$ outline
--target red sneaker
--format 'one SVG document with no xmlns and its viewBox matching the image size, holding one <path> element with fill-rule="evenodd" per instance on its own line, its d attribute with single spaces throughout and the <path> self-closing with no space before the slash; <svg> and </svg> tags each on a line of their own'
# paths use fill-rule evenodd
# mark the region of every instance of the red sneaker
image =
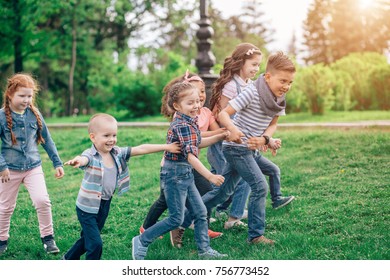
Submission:
<svg viewBox="0 0 390 280">
<path fill-rule="evenodd" d="M 142 225 L 139 230 L 139 233 L 142 234 L 145 230 Z M 164 236 L 160 236 L 159 239 L 162 239 L 163 237 Z"/>
<path fill-rule="evenodd" d="M 221 232 L 216 232 L 209 229 L 208 231 L 208 235 L 210 239 L 214 239 L 219 237 L 223 235 L 223 233 Z"/>
</svg>

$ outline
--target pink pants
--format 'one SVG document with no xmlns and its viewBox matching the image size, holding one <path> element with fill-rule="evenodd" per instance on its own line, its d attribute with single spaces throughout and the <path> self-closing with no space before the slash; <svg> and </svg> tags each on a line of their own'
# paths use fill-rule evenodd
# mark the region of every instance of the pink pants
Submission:
<svg viewBox="0 0 390 280">
<path fill-rule="evenodd" d="M 6 183 L 2 183 L 0 179 L 0 240 L 4 241 L 9 239 L 10 220 L 15 208 L 20 185 L 23 183 L 30 194 L 30 197 L 37 212 L 41 238 L 53 234 L 53 226 L 52 219 L 51 204 L 47 190 L 42 167 L 40 166 L 28 171 L 18 171 L 10 170 L 10 181 Z"/>
</svg>

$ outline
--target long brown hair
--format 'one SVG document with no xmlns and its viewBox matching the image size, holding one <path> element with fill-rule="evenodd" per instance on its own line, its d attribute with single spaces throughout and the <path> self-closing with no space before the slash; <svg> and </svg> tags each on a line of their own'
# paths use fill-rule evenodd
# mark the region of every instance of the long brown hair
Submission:
<svg viewBox="0 0 390 280">
<path fill-rule="evenodd" d="M 215 105 L 217 109 L 217 114 L 221 109 L 219 103 L 222 94 L 222 90 L 226 83 L 232 80 L 234 75 L 239 73 L 245 63 L 246 59 L 252 59 L 256 55 L 262 55 L 261 50 L 254 45 L 250 43 L 242 43 L 237 45 L 235 49 L 231 55 L 225 58 L 223 68 L 220 72 L 220 76 L 212 86 L 212 94 L 210 100 L 210 108 L 213 112 Z"/>
<path fill-rule="evenodd" d="M 6 88 L 3 95 L 3 107 L 5 112 L 7 124 L 8 129 L 10 130 L 12 143 L 14 145 L 17 143 L 15 135 L 12 130 L 12 117 L 11 113 L 10 102 L 14 96 L 15 92 L 21 87 L 28 88 L 33 90 L 33 99 L 30 108 L 37 120 L 38 125 L 37 138 L 36 140 L 37 144 L 45 143 L 41 133 L 42 129 L 42 121 L 39 115 L 38 110 L 34 105 L 35 101 L 35 97 L 38 92 L 39 88 L 38 82 L 29 74 L 23 73 L 17 73 L 10 77 L 7 81 Z"/>
</svg>

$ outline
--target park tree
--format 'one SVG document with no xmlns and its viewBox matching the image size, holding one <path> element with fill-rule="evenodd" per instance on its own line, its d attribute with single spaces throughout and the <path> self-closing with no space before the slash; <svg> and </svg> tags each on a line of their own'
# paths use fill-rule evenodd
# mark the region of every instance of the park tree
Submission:
<svg viewBox="0 0 390 280">
<path fill-rule="evenodd" d="M 303 36 L 307 54 L 304 59 L 307 64 L 312 64 L 321 63 L 328 64 L 331 62 L 331 58 L 329 36 L 330 6 L 330 1 L 314 0 L 310 6 L 308 12 L 307 17 L 304 23 L 304 32 Z"/>
<path fill-rule="evenodd" d="M 253 43 L 259 47 L 262 47 L 267 44 L 271 43 L 273 40 L 272 34 L 276 31 L 271 27 L 270 20 L 266 20 L 266 14 L 263 9 L 262 5 L 263 5 L 262 0 L 248 0 L 243 2 L 242 13 L 240 18 L 243 23 L 243 27 L 246 34 L 256 35 L 259 39 Z"/>
<path fill-rule="evenodd" d="M 355 52 L 373 51 L 374 52 L 382 53 L 387 49 L 389 49 L 390 35 L 389 14 L 390 10 L 389 1 L 372 0 L 369 4 L 363 6 L 364 1 L 348 0 L 339 0 L 333 2 L 331 13 L 332 19 L 329 26 L 330 30 L 330 37 L 333 60 L 337 60 L 350 53 Z"/>
<path fill-rule="evenodd" d="M 12 1 L 1 1 L 0 4 L 0 43 L 2 47 L 0 68 L 2 73 L 8 70 L 13 65 L 13 72 L 19 72 L 24 71 L 24 61 L 30 56 L 40 52 L 45 49 L 46 43 L 51 34 L 48 32 L 48 26 L 52 15 L 57 13 L 62 8 L 63 4 L 59 1 L 51 1 L 47 3 L 39 0 L 16 0 Z"/>
<path fill-rule="evenodd" d="M 213 53 L 215 54 L 218 68 L 223 64 L 225 58 L 230 55 L 236 46 L 240 43 L 245 42 L 249 42 L 255 45 L 261 49 L 266 53 L 266 44 L 272 42 L 272 34 L 273 30 L 270 26 L 269 22 L 265 19 L 265 14 L 262 10 L 262 5 L 261 1 L 255 0 L 245 1 L 242 8 L 242 13 L 238 16 L 234 15 L 227 18 L 224 18 L 218 8 L 211 5 L 209 12 L 209 14 L 215 34 L 213 38 L 214 43 L 213 48 Z"/>
<path fill-rule="evenodd" d="M 390 0 L 373 0 L 368 2 L 352 0 L 338 0 L 328 1 L 314 0 L 309 9 L 307 17 L 304 24 L 304 43 L 308 54 L 304 60 L 309 64 L 321 63 L 329 64 L 351 53 L 356 52 L 372 51 L 382 54 L 390 49 L 390 21 L 389 17 L 390 9 Z"/>
</svg>

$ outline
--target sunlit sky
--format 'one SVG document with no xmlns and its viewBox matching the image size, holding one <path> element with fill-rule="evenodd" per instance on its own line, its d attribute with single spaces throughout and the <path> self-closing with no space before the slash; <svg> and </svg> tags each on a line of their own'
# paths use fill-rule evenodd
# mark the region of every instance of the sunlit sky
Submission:
<svg viewBox="0 0 390 280">
<path fill-rule="evenodd" d="M 268 45 L 269 51 L 274 51 L 278 50 L 287 51 L 289 45 L 291 41 L 294 31 L 299 45 L 302 41 L 302 30 L 303 22 L 306 18 L 309 5 L 314 1 L 312 0 L 263 0 L 261 6 L 265 14 L 263 18 L 264 21 L 269 22 L 271 28 L 272 28 L 276 31 L 273 35 L 274 42 Z M 224 17 L 227 17 L 233 15 L 240 15 L 242 4 L 246 0 L 208 0 L 212 2 L 213 6 L 219 9 Z"/>
</svg>

